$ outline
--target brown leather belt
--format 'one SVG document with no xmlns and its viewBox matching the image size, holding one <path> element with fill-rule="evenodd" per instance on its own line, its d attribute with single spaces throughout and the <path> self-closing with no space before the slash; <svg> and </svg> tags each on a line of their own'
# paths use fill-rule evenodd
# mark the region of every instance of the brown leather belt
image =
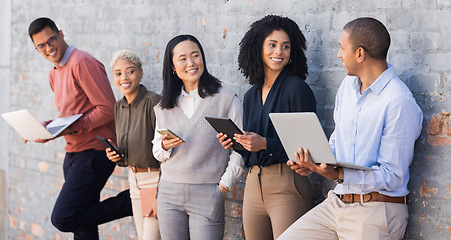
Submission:
<svg viewBox="0 0 451 240">
<path fill-rule="evenodd" d="M 129 166 L 132 171 L 132 172 L 136 173 L 141 172 L 155 172 L 159 171 L 159 168 L 141 168 L 137 167 Z"/>
<path fill-rule="evenodd" d="M 370 192 L 372 193 L 365 194 L 359 195 L 361 194 L 337 194 L 338 197 L 345 203 L 357 203 L 376 202 L 385 202 L 392 203 L 407 204 L 407 196 L 399 197 L 392 197 L 385 195 L 383 195 L 377 192 Z M 362 197 L 363 199 L 360 198 Z"/>
</svg>

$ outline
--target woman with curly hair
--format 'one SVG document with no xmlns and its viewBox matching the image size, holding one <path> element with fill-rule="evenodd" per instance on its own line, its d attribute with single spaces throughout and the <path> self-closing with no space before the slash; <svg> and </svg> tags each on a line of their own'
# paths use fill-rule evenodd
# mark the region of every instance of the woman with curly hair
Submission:
<svg viewBox="0 0 451 240">
<path fill-rule="evenodd" d="M 312 207 L 312 192 L 307 178 L 295 173 L 286 163 L 288 159 L 280 140 L 269 117 L 269 113 L 276 112 L 316 112 L 316 102 L 312 91 L 305 81 L 307 74 L 307 64 L 304 52 L 306 48 L 306 40 L 296 23 L 289 18 L 270 15 L 253 23 L 240 43 L 240 50 L 238 58 L 239 68 L 252 86 L 246 93 L 244 97 L 244 112 L 243 117 L 244 135 L 236 134 L 233 138 L 247 150 L 242 153 L 246 166 L 250 168 L 247 176 L 244 194 L 243 213 L 243 223 L 246 240 L 276 239 L 288 227 Z M 232 142 L 226 135 L 218 134 L 221 143 L 227 149 L 231 147 Z"/>
<path fill-rule="evenodd" d="M 162 240 L 186 240 L 191 239 L 222 240 L 224 233 L 224 201 L 225 194 L 233 185 L 236 180 L 244 171 L 244 163 L 240 154 L 230 150 L 226 150 L 215 140 L 216 132 L 209 124 L 204 117 L 211 116 L 230 118 L 241 127 L 243 109 L 241 103 L 233 91 L 223 86 L 221 82 L 208 72 L 204 52 L 200 43 L 193 35 L 178 35 L 168 42 L 165 52 L 163 64 L 163 83 L 162 100 L 155 108 L 157 130 L 160 128 L 169 129 L 180 138 L 169 139 L 167 134 L 161 135 L 156 133 L 153 142 L 153 152 L 155 156 L 161 163 L 161 179 L 159 183 L 157 206 L 159 224 Z"/>
</svg>

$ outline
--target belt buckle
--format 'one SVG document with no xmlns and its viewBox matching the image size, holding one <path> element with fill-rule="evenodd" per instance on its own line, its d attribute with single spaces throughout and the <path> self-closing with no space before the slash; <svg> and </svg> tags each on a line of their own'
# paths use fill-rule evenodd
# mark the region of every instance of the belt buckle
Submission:
<svg viewBox="0 0 451 240">
<path fill-rule="evenodd" d="M 355 195 L 354 197 L 355 194 L 348 194 L 351 195 L 351 201 L 346 201 L 345 199 L 345 195 L 349 195 L 347 194 L 339 194 L 338 196 L 341 201 L 346 204 L 350 204 L 355 203 L 355 197 L 354 199 Z"/>
<path fill-rule="evenodd" d="M 367 203 L 373 201 L 373 195 L 370 193 L 366 194 L 350 194 L 351 196 L 351 201 L 346 201 L 344 196 L 347 194 L 340 194 L 340 198 L 345 204 L 349 204 L 356 203 L 355 196 L 355 195 L 359 195 L 358 196 L 360 200 L 356 202 L 363 203 Z M 368 195 L 369 197 L 369 199 L 367 200 L 365 200 L 365 196 Z"/>
<path fill-rule="evenodd" d="M 348 202 L 344 199 L 344 194 L 337 194 L 338 197 L 343 203 L 348 204 L 350 203 Z"/>
<path fill-rule="evenodd" d="M 132 172 L 137 173 L 137 168 L 135 166 L 131 166 Z"/>
</svg>

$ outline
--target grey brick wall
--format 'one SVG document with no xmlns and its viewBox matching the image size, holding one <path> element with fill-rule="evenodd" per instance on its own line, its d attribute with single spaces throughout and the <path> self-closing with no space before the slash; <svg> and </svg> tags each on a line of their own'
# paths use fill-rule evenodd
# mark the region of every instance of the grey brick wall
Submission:
<svg viewBox="0 0 451 240">
<path fill-rule="evenodd" d="M 372 16 L 384 22 L 393 37 L 388 59 L 396 66 L 397 72 L 410 88 L 424 113 L 424 129 L 416 145 L 416 154 L 411 168 L 410 195 L 409 209 L 411 214 L 405 239 L 449 239 L 451 235 L 451 208 L 448 203 L 451 196 L 450 154 L 451 136 L 450 120 L 451 94 L 447 76 L 451 71 L 451 27 L 451 0 L 352 1 L 348 0 L 219 0 L 213 1 L 191 0 L 167 0 L 163 1 L 135 0 L 88 1 L 80 0 L 39 1 L 29 0 L 3 0 L 0 12 L 0 75 L 3 79 L 0 89 L 0 112 L 28 108 L 40 121 L 58 115 L 48 83 L 47 74 L 52 65 L 36 52 L 27 34 L 28 24 L 37 17 L 47 16 L 55 20 L 64 33 L 67 42 L 94 55 L 109 69 L 109 61 L 116 50 L 128 48 L 138 52 L 144 62 L 144 83 L 149 89 L 160 92 L 162 87 L 161 76 L 164 49 L 168 40 L 179 33 L 189 33 L 198 37 L 205 49 L 208 67 L 213 74 L 238 93 L 240 99 L 249 87 L 237 68 L 238 43 L 252 22 L 268 14 L 276 14 L 290 17 L 299 24 L 308 41 L 309 76 L 307 81 L 313 89 L 318 101 L 318 114 L 328 135 L 333 129 L 332 113 L 335 94 L 345 74 L 341 62 L 336 56 L 341 29 L 349 21 L 360 16 Z M 52 207 L 63 181 L 61 164 L 64 156 L 64 141 L 60 139 L 45 144 L 23 143 L 21 139 L 4 121 L 0 119 L 0 192 L 4 199 L 0 197 L 0 239 L 70 239 L 71 235 L 56 231 L 52 226 L 49 219 Z M 244 177 L 228 194 L 226 209 L 227 218 L 225 239 L 241 239 L 241 207 Z M 136 235 L 131 217 L 100 226 L 102 239 L 135 239 Z M 117 167 L 101 196 L 108 197 L 127 187 L 126 172 Z M 310 178 L 317 202 L 321 201 L 333 183 L 315 175 Z M 116 98 L 120 97 L 119 91 L 115 90 Z"/>
<path fill-rule="evenodd" d="M 11 0 L 2 1 L 2 6 L 0 9 L 0 32 L 5 33 L 0 39 L 0 76 L 2 76 L 4 80 L 0 89 L 0 112 L 8 111 L 10 108 L 9 104 L 10 102 L 9 92 L 10 82 L 10 76 L 11 42 L 10 30 L 11 26 Z M 1 161 L 0 162 L 0 239 L 5 238 L 8 231 L 7 222 L 8 211 L 7 206 L 8 189 L 7 185 L 8 179 L 8 172 L 9 154 L 8 149 L 7 134 L 3 134 L 9 131 L 7 124 L 3 121 L 0 121 L 0 146 L 0 157 Z"/>
</svg>

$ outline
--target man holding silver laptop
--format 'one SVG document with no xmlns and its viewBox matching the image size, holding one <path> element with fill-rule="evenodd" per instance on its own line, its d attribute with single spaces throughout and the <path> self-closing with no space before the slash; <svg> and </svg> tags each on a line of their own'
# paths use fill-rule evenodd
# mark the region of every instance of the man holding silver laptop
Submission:
<svg viewBox="0 0 451 240">
<path fill-rule="evenodd" d="M 70 46 L 65 42 L 63 33 L 50 18 L 38 18 L 29 25 L 29 35 L 37 51 L 42 54 L 44 58 L 55 64 L 49 75 L 49 83 L 55 95 L 55 104 L 60 113 L 60 118 L 76 114 L 84 114 L 78 120 L 58 135 L 64 136 L 66 143 L 66 154 L 63 165 L 65 182 L 57 199 L 51 217 L 52 224 L 62 232 L 74 232 L 74 239 L 99 239 L 98 232 L 98 225 L 120 218 L 132 215 L 130 195 L 128 190 L 121 192 L 115 197 L 100 201 L 100 193 L 107 180 L 115 168 L 115 164 L 108 159 L 105 154 L 105 147 L 96 137 L 100 136 L 115 140 L 114 109 L 115 99 L 103 65 L 96 59 L 87 53 Z M 48 139 L 36 139 L 35 142 L 43 143 L 55 138 Z M 50 121 L 43 124 L 47 125 Z"/>
<path fill-rule="evenodd" d="M 396 75 L 394 66 L 386 61 L 386 58 L 390 43 L 389 33 L 382 23 L 372 18 L 358 18 L 345 25 L 339 42 L 340 46 L 337 57 L 341 59 L 347 74 L 340 87 L 336 96 L 334 113 L 335 129 L 330 138 L 329 143 L 338 161 L 351 163 L 373 168 L 373 171 L 334 167 L 324 163 L 318 165 L 309 160 L 309 150 L 300 148 L 296 155 L 297 163 L 289 160 L 288 165 L 299 174 L 306 175 L 315 172 L 338 183 L 335 189 L 329 192 L 327 199 L 307 213 L 286 230 L 278 239 L 402 239 L 408 222 L 407 189 L 409 178 L 409 166 L 413 160 L 415 142 L 421 132 L 423 116 L 421 110 L 407 87 Z"/>
</svg>

